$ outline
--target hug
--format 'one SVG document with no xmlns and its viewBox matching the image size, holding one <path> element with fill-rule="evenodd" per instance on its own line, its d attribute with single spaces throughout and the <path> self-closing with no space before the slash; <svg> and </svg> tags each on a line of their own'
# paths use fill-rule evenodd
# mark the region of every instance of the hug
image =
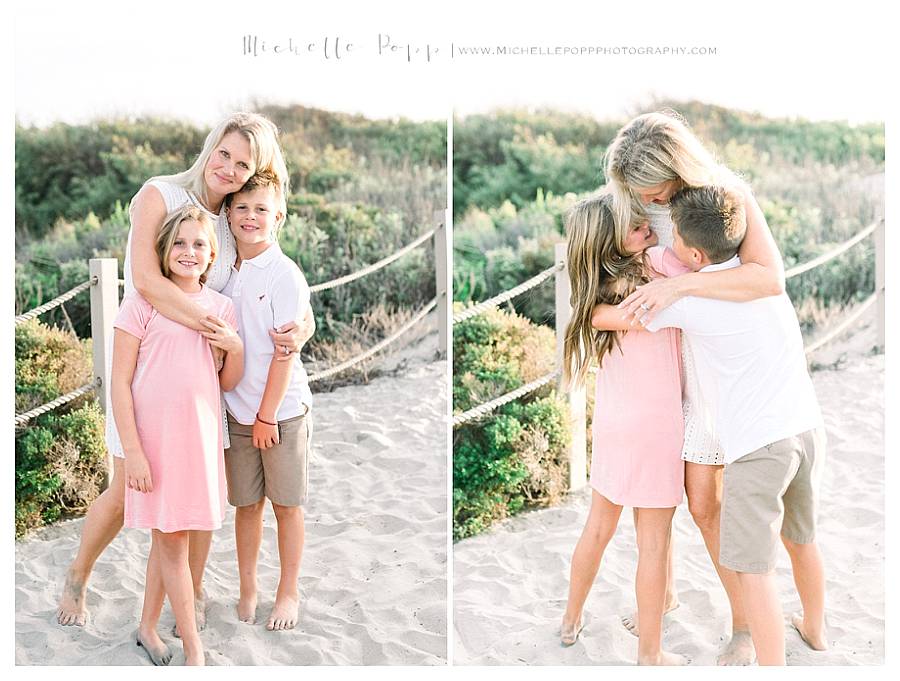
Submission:
<svg viewBox="0 0 900 681">
<path fill-rule="evenodd" d="M 563 645 L 573 645 L 581 631 L 583 606 L 624 506 L 633 506 L 639 557 L 636 578 L 637 614 L 622 621 L 639 639 L 638 664 L 686 664 L 686 657 L 662 650 L 662 616 L 678 606 L 672 562 L 671 525 L 674 511 L 684 495 L 731 606 L 732 634 L 718 664 L 785 664 L 784 623 L 773 574 L 778 540 L 787 548 L 803 610 L 791 621 L 810 648 L 825 650 L 824 567 L 815 539 L 815 521 L 825 450 L 823 421 L 808 372 L 797 316 L 785 292 L 782 262 L 760 208 L 745 183 L 719 164 L 680 120 L 663 112 L 639 116 L 620 130 L 607 152 L 606 187 L 575 205 L 567 217 L 568 259 L 573 315 L 565 338 L 564 369 L 569 380 L 583 381 L 592 362 L 598 364 L 591 468 L 592 506 L 572 559 L 569 596 L 560 632 Z"/>
</svg>

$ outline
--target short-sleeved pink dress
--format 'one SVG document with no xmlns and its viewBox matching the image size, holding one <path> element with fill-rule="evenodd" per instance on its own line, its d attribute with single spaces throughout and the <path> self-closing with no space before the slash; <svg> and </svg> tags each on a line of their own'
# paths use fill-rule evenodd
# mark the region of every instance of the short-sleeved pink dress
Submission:
<svg viewBox="0 0 900 681">
<path fill-rule="evenodd" d="M 125 505 L 125 526 L 135 528 L 152 528 L 167 532 L 186 530 L 212 530 L 220 528 L 225 512 L 225 483 L 220 392 L 218 376 L 207 340 L 197 332 L 160 315 L 138 292 L 131 292 L 124 298 L 113 326 L 141 339 L 132 386 L 135 419 L 141 444 L 150 466 L 153 491 L 148 494 L 126 488 Z M 188 295 L 192 300 L 237 328 L 236 316 L 230 299 L 204 286 L 200 292 Z"/>
<path fill-rule="evenodd" d="M 684 463 L 681 458 L 684 430 L 682 399 L 680 333 L 677 329 L 668 328 L 655 333 L 639 330 L 619 335 L 620 343 L 605 356 L 597 373 L 592 432 L 593 438 L 590 484 L 595 490 L 615 504 L 640 508 L 667 508 L 676 506 L 682 501 L 684 489 Z M 653 269 L 664 274 L 678 267 L 674 254 L 661 248 L 653 248 L 648 251 Z"/>
</svg>

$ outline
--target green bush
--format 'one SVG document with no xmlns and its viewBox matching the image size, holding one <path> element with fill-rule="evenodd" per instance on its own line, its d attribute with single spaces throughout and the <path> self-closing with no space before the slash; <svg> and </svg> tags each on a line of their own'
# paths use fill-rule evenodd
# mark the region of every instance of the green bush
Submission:
<svg viewBox="0 0 900 681">
<path fill-rule="evenodd" d="M 64 515 L 85 510 L 101 491 L 106 477 L 106 454 L 104 440 L 104 416 L 92 395 L 88 394 L 50 412 L 41 415 L 16 430 L 15 443 L 15 525 L 17 538 L 32 529 L 57 520 Z M 41 405 L 90 381 L 91 376 L 90 343 L 80 341 L 72 335 L 32 320 L 16 327 L 15 334 L 16 356 L 15 389 L 16 412 L 21 413 Z"/>
<path fill-rule="evenodd" d="M 459 539 L 482 531 L 493 522 L 530 506 L 554 503 L 565 493 L 567 476 L 565 453 L 569 440 L 566 405 L 549 386 L 502 407 L 484 419 L 461 426 L 454 431 L 453 466 L 454 538 Z M 454 411 L 458 413 L 553 371 L 555 340 L 551 331 L 514 314 L 493 310 L 454 326 L 454 372 L 453 387 Z"/>
</svg>

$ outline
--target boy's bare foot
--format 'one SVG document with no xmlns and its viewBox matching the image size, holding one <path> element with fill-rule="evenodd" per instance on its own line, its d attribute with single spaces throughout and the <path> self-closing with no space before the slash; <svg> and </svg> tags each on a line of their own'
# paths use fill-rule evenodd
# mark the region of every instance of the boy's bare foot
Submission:
<svg viewBox="0 0 900 681">
<path fill-rule="evenodd" d="M 237 613 L 239 621 L 251 624 L 256 624 L 257 596 L 255 592 L 253 594 L 245 596 L 241 596 L 237 605 Z"/>
<path fill-rule="evenodd" d="M 143 631 L 139 628 L 135 634 L 135 641 L 137 646 L 144 649 L 152 663 L 157 666 L 167 666 L 170 662 L 172 657 L 172 653 L 168 646 L 164 643 L 155 630 Z"/>
<path fill-rule="evenodd" d="M 298 618 L 299 608 L 299 598 L 295 596 L 284 596 L 278 595 L 274 606 L 269 618 L 266 626 L 269 631 L 277 631 L 291 629 L 295 627 Z"/>
<path fill-rule="evenodd" d="M 818 631 L 813 630 L 813 628 L 806 624 L 804 616 L 800 612 L 791 614 L 791 623 L 798 632 L 803 641 L 812 649 L 818 651 L 824 651 L 828 649 L 828 644 L 824 632 L 824 626 Z"/>
<path fill-rule="evenodd" d="M 653 666 L 683 666 L 689 663 L 688 658 L 682 655 L 665 651 L 660 651 L 656 656 L 652 657 L 638 658 L 637 664 L 640 666 L 652 665 Z"/>
<path fill-rule="evenodd" d="M 560 640 L 562 645 L 567 647 L 573 645 L 577 640 L 580 633 L 584 627 L 581 616 L 577 621 L 567 621 L 564 615 L 560 628 Z"/>
<path fill-rule="evenodd" d="M 717 657 L 717 665 L 722 666 L 743 666 L 752 665 L 756 660 L 755 648 L 753 644 L 749 630 L 737 630 L 732 632 L 732 637 L 721 654 Z"/>
<path fill-rule="evenodd" d="M 87 619 L 86 598 L 87 580 L 75 575 L 70 568 L 67 574 L 56 614 L 58 623 L 65 626 L 85 626 Z"/>
<path fill-rule="evenodd" d="M 635 636 L 639 636 L 639 620 L 637 610 L 631 614 L 621 618 L 622 625 L 632 634 Z M 677 596 L 672 596 L 665 602 L 663 614 L 665 615 L 681 606 Z"/>
<path fill-rule="evenodd" d="M 189 650 L 185 648 L 185 666 L 205 666 L 205 656 L 201 646 L 195 649 Z"/>
</svg>

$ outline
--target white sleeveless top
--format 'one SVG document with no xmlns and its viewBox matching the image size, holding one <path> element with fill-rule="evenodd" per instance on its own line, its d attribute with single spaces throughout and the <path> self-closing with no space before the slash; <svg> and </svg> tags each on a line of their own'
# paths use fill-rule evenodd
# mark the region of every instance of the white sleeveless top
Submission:
<svg viewBox="0 0 900 681">
<path fill-rule="evenodd" d="M 712 416 L 704 401 L 697 375 L 697 370 L 688 334 L 682 334 L 682 352 L 684 392 L 683 396 L 684 440 L 682 456 L 683 460 L 701 464 L 724 464 L 724 456 L 713 426 Z M 651 228 L 658 236 L 660 245 L 669 248 L 673 246 L 673 226 L 668 205 L 650 203 L 644 206 Z"/>
<path fill-rule="evenodd" d="M 199 208 L 209 215 L 214 222 L 218 245 L 218 253 L 207 275 L 206 285 L 219 292 L 225 287 L 230 276 L 232 266 L 236 259 L 236 245 L 225 215 L 224 203 L 218 215 L 207 210 L 195 195 L 181 186 L 165 180 L 153 179 L 145 184 L 155 187 L 161 194 L 168 214 L 189 203 Z M 124 263 L 125 295 L 134 290 L 131 262 L 131 230 L 129 230 Z"/>
<path fill-rule="evenodd" d="M 144 184 L 155 187 L 162 194 L 168 214 L 189 203 L 198 207 L 213 219 L 218 243 L 218 251 L 217 256 L 208 272 L 206 285 L 217 291 L 221 291 L 227 284 L 236 256 L 236 245 L 227 222 L 224 203 L 218 215 L 207 210 L 195 195 L 181 186 L 165 180 L 153 179 Z M 108 450 L 116 457 L 124 457 L 122 447 L 113 418 L 111 400 L 107 399 L 105 438 Z M 131 244 L 132 232 L 129 228 L 124 261 L 124 289 L 125 295 L 135 290 L 133 280 L 131 261 Z M 229 449 L 230 441 L 225 412 L 224 400 L 222 403 L 222 411 L 224 447 Z M 107 375 L 111 373 L 112 347 L 107 353 L 108 360 Z"/>
</svg>

